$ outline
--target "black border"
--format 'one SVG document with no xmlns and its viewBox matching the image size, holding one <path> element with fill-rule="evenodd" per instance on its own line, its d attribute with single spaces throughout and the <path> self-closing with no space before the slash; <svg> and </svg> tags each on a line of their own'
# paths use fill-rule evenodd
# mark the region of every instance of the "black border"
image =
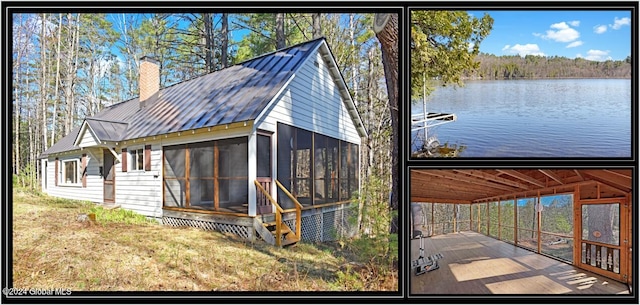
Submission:
<svg viewBox="0 0 640 305">
<path fill-rule="evenodd" d="M 424 159 L 411 157 L 410 108 L 410 101 L 406 100 L 402 110 L 404 124 L 400 126 L 404 137 L 401 142 L 401 147 L 405 149 L 403 181 L 405 201 L 404 211 L 410 211 L 410 174 L 412 169 L 451 169 L 455 168 L 478 169 L 513 168 L 517 169 L 568 168 L 592 168 L 596 169 L 619 168 L 631 169 L 633 174 L 631 207 L 638 209 L 638 183 L 640 182 L 638 164 L 638 19 L 638 2 L 585 2 L 431 2 L 411 3 L 407 8 L 405 20 L 410 20 L 410 11 L 422 9 L 463 10 L 605 10 L 630 10 L 632 22 L 631 27 L 632 86 L 631 97 L 632 106 L 631 123 L 631 157 L 627 158 L 508 158 L 468 158 L 446 159 L 442 158 Z M 633 272 L 632 294 L 627 296 L 569 295 L 426 295 L 411 294 L 411 272 L 406 272 L 407 299 L 412 303 L 503 303 L 507 304 L 528 303 L 603 303 L 607 304 L 622 303 L 638 304 L 638 257 L 636 253 L 633 257 Z M 638 245 L 638 211 L 632 211 L 634 215 L 632 223 L 632 245 Z M 404 261 L 411 261 L 410 241 L 409 240 Z M 404 56 L 410 59 L 410 50 L 406 50 Z M 407 85 L 405 95 L 410 97 L 410 89 Z M 410 236 L 410 229 L 407 225 L 405 235 Z M 404 79 L 410 79 L 408 68 Z M 411 37 L 405 35 L 405 45 Z M 409 223 L 408 215 L 405 215 L 405 223 Z"/>
<path fill-rule="evenodd" d="M 265 13 L 270 12 L 290 12 L 357 13 L 378 13 L 385 12 L 398 14 L 399 30 L 398 37 L 403 37 L 405 9 L 400 3 L 346 3 L 342 2 L 294 3 L 289 7 L 286 2 L 234 2 L 230 3 L 218 2 L 160 2 L 156 3 L 136 2 L 116 2 L 107 4 L 98 2 L 51 2 L 3 1 L 2 6 L 2 19 L 6 29 L 3 33 L 3 45 L 6 50 L 12 49 L 11 32 L 13 21 L 12 14 L 17 13 L 63 12 L 138 13 L 163 12 L 169 13 L 213 11 L 218 12 L 248 13 L 255 12 Z M 327 291 L 315 292 L 183 292 L 179 291 L 159 292 L 120 291 L 112 292 L 106 291 L 74 292 L 69 296 L 54 296 L 38 297 L 30 296 L 8 297 L 2 293 L 1 299 L 3 303 L 142 303 L 286 303 L 301 303 L 305 301 L 333 303 L 341 302 L 391 303 L 405 298 L 403 259 L 398 260 L 398 291 L 336 292 Z M 1 280 L 2 287 L 13 287 L 11 230 L 12 226 L 12 183 L 11 147 L 8 143 L 12 130 L 12 107 L 10 91 L 12 80 L 12 72 L 9 66 L 12 52 L 6 52 L 3 61 L 4 71 L 3 75 L 7 81 L 2 82 L 5 105 L 5 130 L 3 134 L 7 140 L 2 142 L 7 167 L 3 174 L 6 182 L 3 199 L 7 204 L 2 204 L 3 225 L 2 246 L 2 266 L 4 270 Z M 398 237 L 399 258 L 402 258 L 405 247 L 403 231 L 399 230 Z M 399 54 L 404 54 L 402 40 L 398 40 Z M 401 84 L 403 73 L 402 66 L 399 66 L 399 84 Z M 403 228 L 403 218 L 399 216 L 399 225 Z M 402 97 L 403 90 L 399 90 L 399 101 Z M 398 165 L 402 165 L 401 157 Z"/>
</svg>

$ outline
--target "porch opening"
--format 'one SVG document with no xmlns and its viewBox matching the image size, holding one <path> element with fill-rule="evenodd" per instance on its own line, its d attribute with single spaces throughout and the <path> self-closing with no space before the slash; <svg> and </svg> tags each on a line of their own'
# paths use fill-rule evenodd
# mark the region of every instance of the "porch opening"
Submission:
<svg viewBox="0 0 640 305">
<path fill-rule="evenodd" d="M 248 162 L 247 137 L 228 139 L 168 146 L 164 147 L 163 174 L 164 208 L 171 208 L 248 214 Z"/>
</svg>

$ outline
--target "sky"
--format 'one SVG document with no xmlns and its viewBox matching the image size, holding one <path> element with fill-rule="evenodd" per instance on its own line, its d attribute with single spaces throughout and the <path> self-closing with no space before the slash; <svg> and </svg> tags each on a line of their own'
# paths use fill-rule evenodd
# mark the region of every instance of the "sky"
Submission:
<svg viewBox="0 0 640 305">
<path fill-rule="evenodd" d="M 613 60 L 622 60 L 631 55 L 631 11 L 586 11 L 468 11 L 475 17 L 482 17 L 485 12 L 489 14 L 494 20 L 493 28 L 490 34 L 480 45 L 480 51 L 500 56 L 505 55 L 525 55 L 561 56 L 574 59 L 578 57 L 596 61 Z"/>
</svg>

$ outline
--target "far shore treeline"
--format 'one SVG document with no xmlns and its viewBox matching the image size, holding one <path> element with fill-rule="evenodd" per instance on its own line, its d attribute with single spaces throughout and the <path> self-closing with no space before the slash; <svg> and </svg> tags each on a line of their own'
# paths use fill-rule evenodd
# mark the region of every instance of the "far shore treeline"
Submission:
<svg viewBox="0 0 640 305">
<path fill-rule="evenodd" d="M 480 63 L 479 68 L 471 72 L 467 71 L 463 76 L 464 79 L 480 79 L 484 80 L 515 79 L 562 78 L 631 78 L 631 56 L 623 60 L 592 61 L 582 58 L 577 58 L 573 59 L 565 57 L 555 56 L 550 56 L 546 57 L 542 56 L 528 55 L 524 57 L 517 55 L 512 55 L 498 56 L 491 54 L 481 53 L 476 56 L 475 60 Z"/>
</svg>

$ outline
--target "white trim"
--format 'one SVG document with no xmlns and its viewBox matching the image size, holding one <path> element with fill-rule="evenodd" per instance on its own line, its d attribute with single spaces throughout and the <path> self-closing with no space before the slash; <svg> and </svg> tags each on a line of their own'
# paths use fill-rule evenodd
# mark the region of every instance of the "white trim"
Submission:
<svg viewBox="0 0 640 305">
<path fill-rule="evenodd" d="M 58 184 L 58 186 L 71 186 L 82 187 L 81 172 L 81 159 L 79 158 L 70 158 L 72 159 L 59 160 L 61 161 L 61 165 L 59 168 L 60 171 L 59 176 L 60 180 Z M 76 164 L 75 168 L 76 172 L 76 182 L 66 182 L 66 164 L 71 162 L 75 162 Z"/>
<path fill-rule="evenodd" d="M 128 163 L 128 167 L 127 172 L 145 172 L 144 166 L 145 162 L 145 146 L 143 145 L 141 146 L 137 145 L 132 148 L 131 147 L 127 147 L 127 154 L 126 156 L 122 156 L 122 158 L 127 158 Z M 134 157 L 133 151 L 142 151 L 142 168 L 140 169 L 137 168 L 137 163 L 135 162 L 138 159 Z"/>
</svg>

